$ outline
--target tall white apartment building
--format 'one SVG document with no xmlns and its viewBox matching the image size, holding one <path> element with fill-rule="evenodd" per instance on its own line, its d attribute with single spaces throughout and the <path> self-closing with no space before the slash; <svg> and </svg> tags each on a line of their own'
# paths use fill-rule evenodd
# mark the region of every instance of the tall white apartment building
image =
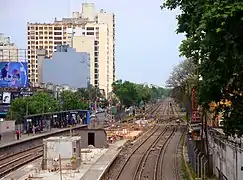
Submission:
<svg viewBox="0 0 243 180">
<path fill-rule="evenodd" d="M 28 23 L 28 47 L 29 69 L 29 79 L 31 83 L 40 83 L 38 77 L 38 65 L 36 57 L 36 49 L 46 49 L 47 54 L 51 59 L 52 53 L 55 49 L 57 44 L 67 44 L 76 49 L 77 52 L 86 52 L 90 54 L 90 83 L 95 86 L 103 90 L 107 93 L 112 91 L 112 84 L 115 80 L 115 15 L 112 13 L 108 13 L 103 10 L 97 12 L 93 3 L 83 3 L 80 12 L 73 12 L 72 18 L 63 18 L 60 20 L 55 19 L 54 23 Z"/>
<path fill-rule="evenodd" d="M 10 62 L 16 61 L 16 62 L 21 58 L 17 57 L 19 56 L 19 51 L 14 43 L 11 43 L 10 38 L 11 37 L 7 37 L 2 33 L 0 33 L 0 62 L 8 62 L 12 61 Z"/>
</svg>

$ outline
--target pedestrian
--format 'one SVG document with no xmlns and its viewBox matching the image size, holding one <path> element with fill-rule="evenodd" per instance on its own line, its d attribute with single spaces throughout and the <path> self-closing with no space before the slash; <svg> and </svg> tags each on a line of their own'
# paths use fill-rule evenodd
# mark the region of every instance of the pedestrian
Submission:
<svg viewBox="0 0 243 180">
<path fill-rule="evenodd" d="M 36 129 L 35 125 L 33 125 L 32 130 L 33 135 L 35 135 Z"/>
<path fill-rule="evenodd" d="M 20 132 L 17 128 L 16 132 L 17 140 L 19 140 L 20 136 Z"/>
</svg>

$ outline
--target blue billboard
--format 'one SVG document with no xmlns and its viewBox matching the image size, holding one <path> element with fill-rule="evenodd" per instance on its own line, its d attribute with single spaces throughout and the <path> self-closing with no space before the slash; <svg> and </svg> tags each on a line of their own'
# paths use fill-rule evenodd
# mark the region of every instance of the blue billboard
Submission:
<svg viewBox="0 0 243 180">
<path fill-rule="evenodd" d="M 27 63 L 25 62 L 0 62 L 0 71 L 1 69 L 0 78 L 0 87 L 14 87 L 12 88 L 19 87 L 28 87 L 28 74 Z"/>
</svg>

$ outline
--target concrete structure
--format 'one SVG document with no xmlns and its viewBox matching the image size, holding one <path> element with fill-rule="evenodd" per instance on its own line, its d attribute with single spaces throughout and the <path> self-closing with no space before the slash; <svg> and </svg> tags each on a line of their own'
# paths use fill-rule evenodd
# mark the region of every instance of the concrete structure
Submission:
<svg viewBox="0 0 243 180">
<path fill-rule="evenodd" d="M 90 78 L 89 54 L 84 52 L 76 52 L 76 50 L 67 46 L 66 49 L 61 49 L 64 47 L 62 46 L 58 46 L 58 51 L 53 53 L 53 55 L 52 60 L 48 59 L 44 59 L 43 62 L 41 61 L 38 62 L 38 69 L 40 70 L 38 75 L 40 80 L 43 81 L 39 83 L 46 83 L 51 82 L 51 83 L 60 85 L 67 84 L 69 87 L 74 88 L 87 88 Z"/>
<path fill-rule="evenodd" d="M 115 79 L 115 18 L 114 14 L 105 12 L 104 10 L 100 10 L 100 12 L 96 12 L 95 7 L 93 3 L 82 3 L 82 12 L 73 12 L 73 16 L 70 18 L 63 18 L 60 20 L 55 19 L 53 23 L 46 24 L 40 23 L 28 23 L 28 50 L 29 62 L 31 65 L 31 70 L 29 74 L 29 78 L 32 83 L 38 82 L 38 64 L 36 61 L 36 49 L 46 49 L 49 57 L 52 58 L 52 52 L 55 51 L 58 44 L 69 44 L 79 52 L 85 52 L 90 53 L 90 80 L 91 84 L 105 90 L 106 94 L 112 90 L 111 86 Z"/>
<path fill-rule="evenodd" d="M 79 130 L 78 134 L 82 137 L 81 149 L 82 148 L 86 148 L 89 146 L 87 145 L 92 145 L 96 148 L 102 148 L 107 147 L 107 135 L 105 130 L 103 129 L 82 129 L 84 130 Z"/>
<path fill-rule="evenodd" d="M 222 129 L 216 128 L 212 129 L 210 129 L 209 134 L 209 148 L 212 166 L 213 168 L 213 173 L 220 179 L 237 180 L 241 180 L 243 176 L 243 155 L 242 138 L 235 138 L 229 137 L 228 141 L 225 138 L 225 134 L 224 134 Z"/>
<path fill-rule="evenodd" d="M 62 137 L 52 137 L 43 140 L 44 147 L 43 162 L 43 170 L 51 170 L 60 168 L 65 169 L 74 169 L 72 170 L 78 169 L 76 168 L 80 166 L 81 160 L 81 137 L 78 136 L 74 137 L 64 137 L 60 136 Z M 60 160 L 61 162 L 61 168 L 60 165 Z"/>
<path fill-rule="evenodd" d="M 10 37 L 6 37 L 3 33 L 0 33 L 0 62 L 18 61 L 19 61 L 19 53 L 16 45 L 10 41 Z"/>
</svg>

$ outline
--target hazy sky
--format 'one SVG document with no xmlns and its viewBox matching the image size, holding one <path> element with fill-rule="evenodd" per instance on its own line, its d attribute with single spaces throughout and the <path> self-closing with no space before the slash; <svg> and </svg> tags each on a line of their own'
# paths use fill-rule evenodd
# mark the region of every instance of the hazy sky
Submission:
<svg viewBox="0 0 243 180">
<path fill-rule="evenodd" d="M 97 10 L 102 8 L 106 11 L 115 13 L 116 17 L 116 75 L 117 79 L 129 80 L 134 82 L 141 83 L 145 82 L 160 85 L 164 85 L 172 70 L 173 66 L 177 64 L 180 60 L 179 56 L 178 47 L 184 36 L 175 34 L 177 22 L 176 21 L 176 14 L 179 12 L 171 11 L 161 11 L 160 6 L 163 0 L 152 0 L 150 4 L 149 1 L 133 0 L 92 0 L 91 2 L 95 3 Z M 12 41 L 20 48 L 27 48 L 27 22 L 52 22 L 55 17 L 60 18 L 70 16 L 72 11 L 77 11 L 81 10 L 81 0 L 0 0 L 0 31 L 11 37 Z"/>
</svg>

